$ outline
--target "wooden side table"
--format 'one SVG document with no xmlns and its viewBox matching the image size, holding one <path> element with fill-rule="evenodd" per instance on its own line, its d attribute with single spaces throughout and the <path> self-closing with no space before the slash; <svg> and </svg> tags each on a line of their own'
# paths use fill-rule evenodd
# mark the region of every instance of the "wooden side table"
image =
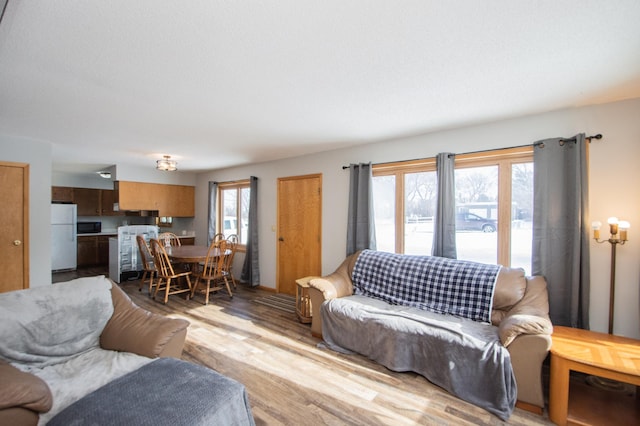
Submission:
<svg viewBox="0 0 640 426">
<path fill-rule="evenodd" d="M 571 370 L 640 386 L 640 340 L 633 339 L 585 330 L 559 326 L 555 326 L 552 336 L 549 405 L 549 419 L 559 425 L 565 425 L 571 422 L 582 424 L 585 420 L 581 418 L 572 418 L 569 408 L 569 379 Z M 629 416 L 635 419 L 638 411 L 637 407 L 629 407 L 631 412 Z M 594 408 L 594 405 L 581 404 L 582 407 Z M 610 414 L 617 414 L 617 408 L 612 410 Z M 572 394 L 572 404 L 574 399 Z"/>
<path fill-rule="evenodd" d="M 302 278 L 296 280 L 297 285 L 296 288 L 296 311 L 299 321 L 303 323 L 312 323 L 312 308 L 310 298 L 308 293 L 309 285 L 309 281 L 315 278 L 319 278 L 316 276 L 310 276 Z"/>
</svg>

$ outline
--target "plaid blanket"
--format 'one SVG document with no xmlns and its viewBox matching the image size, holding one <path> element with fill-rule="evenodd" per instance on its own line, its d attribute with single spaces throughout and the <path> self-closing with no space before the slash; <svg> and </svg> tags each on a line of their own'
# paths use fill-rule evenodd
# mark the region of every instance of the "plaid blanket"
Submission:
<svg viewBox="0 0 640 426">
<path fill-rule="evenodd" d="M 450 314 L 482 322 L 490 322 L 494 288 L 500 265 L 485 264 L 467 261 L 429 256 L 417 256 L 365 250 L 357 258 L 352 274 L 354 293 L 383 300 L 391 304 L 410 306 L 437 313 Z"/>
</svg>

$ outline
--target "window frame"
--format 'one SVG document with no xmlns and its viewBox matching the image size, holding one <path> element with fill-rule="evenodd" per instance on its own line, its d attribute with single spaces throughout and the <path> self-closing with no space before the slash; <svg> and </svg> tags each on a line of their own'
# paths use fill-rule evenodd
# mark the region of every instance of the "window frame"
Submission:
<svg viewBox="0 0 640 426">
<path fill-rule="evenodd" d="M 241 220 L 242 208 L 242 190 L 247 188 L 250 192 L 250 179 L 233 181 L 223 182 L 219 182 L 217 187 L 216 202 L 216 220 L 217 226 L 216 233 L 224 233 L 224 216 L 225 218 L 224 208 L 223 191 L 236 190 L 236 231 L 239 232 L 239 227 L 242 222 Z M 240 233 L 238 233 L 239 241 L 236 249 L 241 252 L 246 252 L 246 244 L 241 243 Z M 229 237 L 226 234 L 225 237 Z"/>
<path fill-rule="evenodd" d="M 533 162 L 533 145 L 499 149 L 460 154 L 455 154 L 455 169 L 480 167 L 485 166 L 498 166 L 498 194 L 497 201 L 498 205 L 497 254 L 497 264 L 510 265 L 511 261 L 512 165 Z M 404 190 L 405 174 L 410 173 L 436 171 L 436 157 L 424 159 L 376 164 L 372 166 L 373 177 L 395 175 L 395 253 L 404 253 Z"/>
</svg>

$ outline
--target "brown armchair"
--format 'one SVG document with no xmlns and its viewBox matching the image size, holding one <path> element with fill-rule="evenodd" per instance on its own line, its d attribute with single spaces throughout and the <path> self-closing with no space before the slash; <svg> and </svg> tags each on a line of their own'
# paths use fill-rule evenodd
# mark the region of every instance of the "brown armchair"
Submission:
<svg viewBox="0 0 640 426">
<path fill-rule="evenodd" d="M 180 358 L 186 337 L 189 322 L 183 319 L 177 319 L 151 313 L 135 305 L 131 300 L 116 284 L 112 283 L 111 295 L 114 311 L 100 335 L 100 348 L 107 350 L 134 353 L 148 358 L 169 357 Z M 40 413 L 45 413 L 49 411 L 56 396 L 52 394 L 48 385 L 40 378 L 32 374 L 21 371 L 0 359 L 0 425 L 34 425 L 38 422 Z M 39 288 L 32 288 L 23 292 L 37 291 Z M 98 364 L 90 368 L 101 368 Z"/>
</svg>

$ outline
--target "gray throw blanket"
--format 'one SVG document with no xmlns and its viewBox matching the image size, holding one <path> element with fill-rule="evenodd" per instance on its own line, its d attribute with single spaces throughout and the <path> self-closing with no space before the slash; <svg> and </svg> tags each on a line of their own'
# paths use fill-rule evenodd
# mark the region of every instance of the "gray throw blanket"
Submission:
<svg viewBox="0 0 640 426">
<path fill-rule="evenodd" d="M 481 322 L 490 322 L 494 288 L 501 265 L 496 265 L 430 256 L 408 255 L 365 250 L 358 256 L 352 274 L 354 294 L 360 294 L 384 300 L 389 303 L 415 307 L 433 312 L 455 315 Z"/>
<path fill-rule="evenodd" d="M 99 426 L 152 425 L 156 426 L 255 425 L 245 387 L 240 383 L 205 367 L 184 361 L 171 358 L 161 358 L 111 382 L 86 396 L 63 410 L 49 422 L 47 426 L 75 426 L 88 425 Z"/>
<path fill-rule="evenodd" d="M 351 351 L 364 355 L 394 371 L 412 371 L 423 375 L 430 381 L 464 400 L 484 408 L 504 420 L 508 419 L 513 411 L 517 397 L 517 388 L 508 350 L 499 342 L 497 327 L 463 318 L 434 313 L 410 307 L 389 304 L 383 301 L 359 295 L 331 299 L 321 305 L 322 317 L 323 339 L 331 349 L 347 353 Z"/>
</svg>

